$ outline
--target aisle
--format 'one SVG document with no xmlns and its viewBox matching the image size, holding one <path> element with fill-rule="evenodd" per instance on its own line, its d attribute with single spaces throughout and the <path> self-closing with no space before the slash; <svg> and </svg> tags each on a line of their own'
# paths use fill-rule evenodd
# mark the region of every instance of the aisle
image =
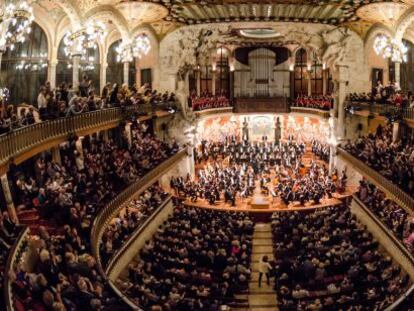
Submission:
<svg viewBox="0 0 414 311">
<path fill-rule="evenodd" d="M 249 310 L 254 311 L 274 311 L 278 310 L 277 304 L 276 293 L 273 288 L 274 286 L 274 280 L 272 277 L 270 285 L 266 285 L 266 277 L 263 275 L 262 281 L 262 285 L 259 289 L 258 283 L 259 273 L 259 260 L 266 254 L 271 262 L 274 259 L 273 256 L 272 237 L 270 224 L 256 223 L 253 237 L 252 260 L 251 265 L 252 271 L 252 275 L 249 287 L 249 295 L 248 299 L 249 303 Z"/>
</svg>

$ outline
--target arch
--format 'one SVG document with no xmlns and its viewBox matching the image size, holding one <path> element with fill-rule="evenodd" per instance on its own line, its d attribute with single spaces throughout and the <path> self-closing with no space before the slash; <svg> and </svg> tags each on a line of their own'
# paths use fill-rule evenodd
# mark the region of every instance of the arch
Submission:
<svg viewBox="0 0 414 311">
<path fill-rule="evenodd" d="M 414 7 L 412 7 L 404 13 L 399 19 L 395 30 L 395 38 L 399 41 L 397 42 L 401 41 L 407 28 L 412 24 L 414 23 Z"/>
<path fill-rule="evenodd" d="M 391 37 L 392 37 L 392 30 L 386 26 L 382 24 L 377 23 L 372 26 L 367 33 L 364 40 L 364 46 L 365 48 L 370 47 L 372 47 L 373 41 L 374 41 L 376 36 L 380 34 L 385 34 Z"/>
<path fill-rule="evenodd" d="M 32 27 L 32 31 L 29 36 L 28 40 L 23 43 L 18 44 L 12 52 L 9 48 L 3 55 L 1 64 L 0 85 L 10 86 L 10 103 L 17 104 L 24 102 L 31 104 L 35 103 L 38 93 L 39 87 L 45 83 L 47 79 L 47 65 L 50 42 L 48 40 L 46 31 L 37 23 L 33 22 Z"/>
<path fill-rule="evenodd" d="M 119 85 L 121 85 L 123 81 L 123 65 L 122 63 L 117 61 L 116 54 L 116 48 L 122 41 L 122 39 L 118 39 L 110 44 L 108 47 L 107 52 L 107 61 L 106 80 L 107 82 L 112 84 L 116 83 Z"/>
<path fill-rule="evenodd" d="M 114 25 L 120 33 L 123 40 L 129 40 L 129 31 L 127 22 L 120 12 L 116 10 L 111 6 L 107 5 L 98 6 L 87 12 L 84 17 L 84 21 L 97 18 L 100 19 L 104 19 L 106 18 L 112 20 Z"/>
<path fill-rule="evenodd" d="M 79 11 L 76 6 L 71 0 L 61 0 L 55 2 L 59 5 L 69 18 L 71 22 L 71 26 L 73 30 L 77 30 L 81 28 L 82 22 L 81 15 Z"/>
</svg>

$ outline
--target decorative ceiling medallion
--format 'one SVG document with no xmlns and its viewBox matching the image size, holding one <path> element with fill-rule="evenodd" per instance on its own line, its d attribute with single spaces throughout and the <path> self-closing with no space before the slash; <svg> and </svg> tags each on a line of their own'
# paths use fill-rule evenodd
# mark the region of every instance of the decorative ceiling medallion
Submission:
<svg viewBox="0 0 414 311">
<path fill-rule="evenodd" d="M 238 31 L 239 35 L 246 38 L 255 39 L 264 39 L 262 40 L 276 38 L 281 36 L 281 34 L 270 28 L 253 28 L 249 29 L 239 29 Z"/>
<path fill-rule="evenodd" d="M 142 23 L 150 23 L 159 21 L 165 18 L 169 13 L 167 8 L 159 4 L 147 2 L 142 2 L 124 0 L 116 4 L 116 8 L 120 11 L 128 22 L 133 24 Z"/>
<path fill-rule="evenodd" d="M 402 15 L 409 7 L 409 5 L 404 3 L 390 2 L 382 2 L 380 3 L 373 3 L 363 6 L 357 10 L 357 16 L 364 20 L 369 21 L 376 23 L 381 23 L 389 27 L 395 26 L 397 22 Z"/>
</svg>

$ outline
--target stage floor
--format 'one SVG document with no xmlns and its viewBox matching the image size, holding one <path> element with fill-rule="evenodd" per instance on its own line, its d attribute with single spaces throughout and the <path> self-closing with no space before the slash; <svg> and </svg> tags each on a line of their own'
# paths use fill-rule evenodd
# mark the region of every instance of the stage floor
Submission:
<svg viewBox="0 0 414 311">
<path fill-rule="evenodd" d="M 233 211 L 255 213 L 265 213 L 269 214 L 274 212 L 283 211 L 303 211 L 340 205 L 343 200 L 353 195 L 357 190 L 357 186 L 349 185 L 344 193 L 334 193 L 331 198 L 326 197 L 320 200 L 320 204 L 315 204 L 311 201 L 304 204 L 306 205 L 300 205 L 300 202 L 292 202 L 287 205 L 278 197 L 274 198 L 270 195 L 266 195 L 261 192 L 260 186 L 260 182 L 256 180 L 256 187 L 252 196 L 248 198 L 242 198 L 237 195 L 235 206 L 231 206 L 231 203 L 226 203 L 222 200 L 216 201 L 216 205 L 210 205 L 207 200 L 199 198 L 196 202 L 192 202 L 190 199 L 186 199 L 183 203 L 187 206 L 224 211 Z M 320 160 L 307 150 L 303 159 L 305 167 L 309 166 L 311 161 L 315 160 L 324 165 L 326 165 L 326 163 Z M 196 171 L 203 169 L 207 163 L 205 162 L 196 165 Z M 269 176 L 272 177 L 273 173 Z"/>
</svg>

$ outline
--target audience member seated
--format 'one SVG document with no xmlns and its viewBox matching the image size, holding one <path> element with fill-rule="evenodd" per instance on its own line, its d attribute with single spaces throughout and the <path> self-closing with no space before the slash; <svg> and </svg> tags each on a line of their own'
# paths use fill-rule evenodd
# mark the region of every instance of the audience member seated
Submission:
<svg viewBox="0 0 414 311">
<path fill-rule="evenodd" d="M 190 96 L 189 101 L 189 106 L 191 106 L 194 112 L 195 111 L 200 111 L 208 109 L 219 108 L 229 107 L 231 106 L 229 98 L 226 96 L 225 92 L 221 92 L 220 94 L 213 95 L 209 93 L 205 92 L 199 96 L 197 96 L 194 91 Z"/>
<path fill-rule="evenodd" d="M 4 213 L 0 213 L 0 287 L 1 293 L 5 292 L 4 286 L 3 288 L 4 282 L 5 274 L 9 272 L 6 269 L 7 259 L 12 247 L 15 242 L 18 235 L 21 229 L 18 225 L 13 222 L 10 218 L 7 211 L 2 212 Z M 0 295 L 0 305 L 5 307 L 4 295 Z"/>
<path fill-rule="evenodd" d="M 299 95 L 296 99 L 292 104 L 292 106 L 297 107 L 312 108 L 316 109 L 329 110 L 333 107 L 333 97 L 330 95 L 323 95 L 311 96 Z"/>
<path fill-rule="evenodd" d="M 345 149 L 354 156 L 397 185 L 409 195 L 414 196 L 414 144 L 411 138 L 405 137 L 394 142 L 393 143 L 392 123 L 385 127 L 379 126 L 374 134 L 370 134 L 359 138 L 354 142 L 348 141 L 345 145 Z"/>
<path fill-rule="evenodd" d="M 386 197 L 386 194 L 365 180 L 361 180 L 358 195 L 359 199 L 381 220 L 384 225 L 394 233 L 394 235 L 408 247 L 410 251 L 414 251 L 414 219 L 409 215 L 407 211 L 400 207 L 397 203 Z"/>
<path fill-rule="evenodd" d="M 36 163 L 33 177 L 27 172 L 18 174 L 16 184 L 18 189 L 19 211 L 31 209 L 39 212 L 42 220 L 47 219 L 47 228 L 33 224 L 34 234 L 31 238 L 39 261 L 30 273 L 22 266 L 14 272 L 13 287 L 17 301 L 24 309 L 49 310 L 96 310 L 119 303 L 112 295 L 98 271 L 94 258 L 90 254 L 90 232 L 92 223 L 99 209 L 126 187 L 173 154 L 177 152 L 177 144 L 170 146 L 151 135 L 142 123 L 132 126 L 132 144 L 128 148 L 125 138 L 119 147 L 111 140 L 105 142 L 95 137 L 86 136 L 82 142 L 83 148 L 82 154 L 76 150 L 74 139 L 61 149 L 62 165 L 40 157 Z"/>
<path fill-rule="evenodd" d="M 149 311 L 151 307 L 165 310 L 188 311 L 219 311 L 221 305 L 231 305 L 234 301 L 234 295 L 248 289 L 248 284 L 251 272 L 249 265 L 251 254 L 251 243 L 253 231 L 253 224 L 247 214 L 222 212 L 189 208 L 177 206 L 173 215 L 158 229 L 152 241 L 148 241 L 141 251 L 139 257 L 136 262 L 130 264 L 128 280 L 118 280 L 117 284 L 134 302 Z"/>
<path fill-rule="evenodd" d="M 309 213 L 289 212 L 275 213 L 272 217 L 272 225 L 276 263 L 275 273 L 276 287 L 280 310 L 382 310 L 396 300 L 408 287 L 409 277 L 402 272 L 400 267 L 393 264 L 392 260 L 389 256 L 385 256 L 378 249 L 378 243 L 366 229 L 356 219 L 351 213 L 349 207 L 343 206 L 317 210 Z"/>
<path fill-rule="evenodd" d="M 111 257 L 115 254 L 130 237 L 135 230 L 144 223 L 147 218 L 155 211 L 168 196 L 168 193 L 164 192 L 159 186 L 153 185 L 137 198 L 132 200 L 124 209 L 119 212 L 117 216 L 113 218 L 107 228 L 105 229 L 100 246 L 101 257 L 104 265 L 108 262 Z"/>
</svg>

